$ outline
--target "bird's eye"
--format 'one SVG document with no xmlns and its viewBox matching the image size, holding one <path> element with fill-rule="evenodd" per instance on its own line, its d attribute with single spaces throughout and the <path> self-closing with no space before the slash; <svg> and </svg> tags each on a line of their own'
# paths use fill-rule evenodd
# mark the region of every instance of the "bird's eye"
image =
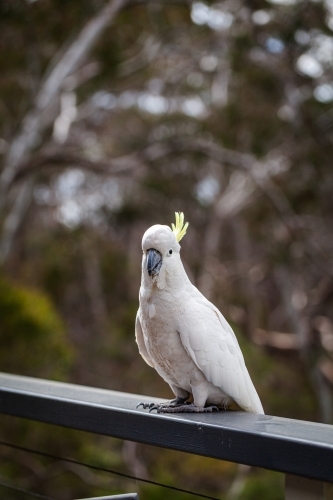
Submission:
<svg viewBox="0 0 333 500">
<path fill-rule="evenodd" d="M 173 251 L 172 250 L 171 248 L 169 251 L 169 255 L 171 255 Z"/>
</svg>

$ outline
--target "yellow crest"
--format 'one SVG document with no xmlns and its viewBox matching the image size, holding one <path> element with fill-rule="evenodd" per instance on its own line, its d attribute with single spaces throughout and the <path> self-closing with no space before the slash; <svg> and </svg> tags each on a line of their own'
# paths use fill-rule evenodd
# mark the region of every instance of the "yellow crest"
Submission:
<svg viewBox="0 0 333 500">
<path fill-rule="evenodd" d="M 181 240 L 186 233 L 189 224 L 187 221 L 184 225 L 184 216 L 183 212 L 175 212 L 176 225 L 172 224 L 171 223 L 172 230 L 178 242 Z"/>
</svg>

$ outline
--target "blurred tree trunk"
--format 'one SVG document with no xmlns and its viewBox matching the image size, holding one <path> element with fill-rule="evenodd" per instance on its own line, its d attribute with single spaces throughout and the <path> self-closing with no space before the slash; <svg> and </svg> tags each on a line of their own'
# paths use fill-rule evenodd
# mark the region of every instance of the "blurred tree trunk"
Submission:
<svg viewBox="0 0 333 500">
<path fill-rule="evenodd" d="M 108 316 L 106 303 L 102 284 L 102 280 L 98 250 L 87 238 L 83 243 L 83 256 L 86 290 L 90 300 L 91 310 L 95 325 L 98 334 L 102 335 L 106 329 Z"/>
<path fill-rule="evenodd" d="M 251 245 L 248 233 L 248 229 L 244 220 L 239 216 L 234 218 L 233 225 L 232 227 L 234 232 L 235 250 L 236 256 L 240 269 L 239 273 L 241 277 L 241 296 L 243 296 L 246 310 L 246 323 L 244 326 L 245 331 L 250 339 L 253 339 L 254 333 L 258 326 L 258 316 L 257 312 L 258 306 L 258 301 L 256 291 L 252 281 L 251 281 L 249 272 L 251 267 Z"/>
<path fill-rule="evenodd" d="M 313 349 L 311 349 L 311 341 L 310 318 L 295 307 L 295 293 L 290 275 L 290 270 L 284 265 L 280 265 L 276 272 L 277 282 L 280 289 L 283 303 L 288 315 L 289 324 L 291 329 L 298 338 L 298 348 L 301 360 L 303 361 L 318 400 L 320 412 L 320 420 L 325 423 L 332 423 L 333 411 L 333 403 L 332 394 L 317 365 L 318 360 Z"/>
<path fill-rule="evenodd" d="M 208 219 L 209 221 L 206 228 L 202 246 L 202 263 L 201 272 L 198 278 L 198 285 L 201 291 L 206 297 L 208 300 L 212 300 L 212 297 L 214 289 L 214 262 L 218 258 L 220 237 L 223 221 L 215 214 L 215 207 L 212 208 Z"/>
<path fill-rule="evenodd" d="M 27 212 L 31 202 L 34 184 L 34 177 L 30 177 L 25 183 L 18 188 L 18 190 L 15 201 L 4 222 L 0 239 L 0 264 L 4 263 L 13 246 L 15 237 Z"/>
<path fill-rule="evenodd" d="M 67 49 L 57 52 L 50 63 L 43 80 L 41 81 L 31 108 L 23 119 L 19 131 L 10 144 L 0 176 L 0 213 L 7 205 L 8 191 L 20 164 L 28 159 L 31 151 L 36 147 L 41 136 L 48 125 L 55 120 L 55 111 L 65 79 L 73 74 L 84 61 L 106 28 L 113 20 L 119 11 L 127 4 L 129 0 L 110 0 L 101 11 L 88 22 Z M 20 218 L 24 217 L 25 212 L 23 208 L 31 196 L 34 181 L 30 181 L 21 187 L 18 199 L 10 209 L 10 212 L 5 221 L 4 234 L 0 236 L 0 258 L 2 263 L 9 252 L 17 230 L 20 226 Z"/>
</svg>

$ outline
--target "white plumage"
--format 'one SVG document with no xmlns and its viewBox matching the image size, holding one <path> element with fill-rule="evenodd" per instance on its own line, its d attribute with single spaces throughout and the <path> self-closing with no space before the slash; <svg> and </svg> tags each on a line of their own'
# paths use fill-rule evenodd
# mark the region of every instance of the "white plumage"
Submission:
<svg viewBox="0 0 333 500">
<path fill-rule="evenodd" d="M 181 262 L 179 241 L 186 231 L 181 232 L 163 225 L 154 225 L 145 232 L 142 242 L 143 255 L 140 294 L 140 304 L 136 321 L 136 339 L 140 353 L 146 362 L 155 369 L 170 386 L 176 396 L 177 400 L 168 405 L 158 405 L 158 411 L 207 411 L 206 404 L 227 407 L 231 397 L 243 410 L 260 414 L 264 413 L 260 400 L 249 375 L 236 337 L 231 327 L 217 308 L 203 296 L 200 292 L 190 281 Z M 193 397 L 193 405 L 185 404 L 191 393 Z"/>
</svg>

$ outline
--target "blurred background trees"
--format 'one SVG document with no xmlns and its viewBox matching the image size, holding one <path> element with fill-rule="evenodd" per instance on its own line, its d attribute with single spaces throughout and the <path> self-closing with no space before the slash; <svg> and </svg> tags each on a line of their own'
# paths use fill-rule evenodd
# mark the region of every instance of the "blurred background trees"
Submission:
<svg viewBox="0 0 333 500">
<path fill-rule="evenodd" d="M 0 4 L 0 261 L 0 370 L 168 398 L 171 391 L 140 358 L 134 340 L 134 319 L 138 304 L 142 233 L 153 223 L 171 224 L 175 211 L 183 211 L 191 226 L 182 243 L 182 257 L 192 280 L 201 291 L 220 308 L 237 332 L 246 360 L 267 414 L 333 423 L 333 239 L 332 232 L 333 146 L 333 3 L 329 0 L 228 0 L 220 2 L 100 0 L 3 0 Z M 238 469 L 232 464 L 220 463 L 103 438 L 56 430 L 51 440 L 47 426 L 1 418 L 3 434 L 28 444 L 95 460 L 145 476 L 228 498 L 282 498 L 279 475 Z M 19 477 L 22 484 L 46 494 L 56 491 L 63 499 L 106 493 L 99 489 L 104 479 L 62 470 L 52 471 L 43 461 L 35 465 L 37 480 L 20 455 L 9 456 L 0 477 Z M 110 490 L 124 491 L 132 485 L 106 482 Z M 145 489 L 144 497 L 163 498 L 163 492 Z"/>
</svg>

